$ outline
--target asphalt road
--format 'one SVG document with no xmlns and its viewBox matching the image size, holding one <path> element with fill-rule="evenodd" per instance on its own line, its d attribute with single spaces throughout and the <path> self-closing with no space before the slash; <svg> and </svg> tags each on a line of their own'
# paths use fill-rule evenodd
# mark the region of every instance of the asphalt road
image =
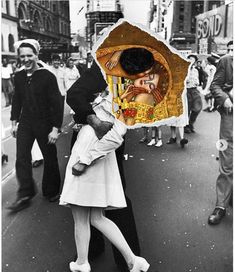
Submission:
<svg viewBox="0 0 235 272">
<path fill-rule="evenodd" d="M 132 201 L 143 256 L 148 260 L 151 265 L 150 272 L 232 272 L 233 257 L 232 252 L 232 211 L 229 207 L 226 217 L 220 225 L 211 227 L 207 223 L 207 217 L 214 208 L 215 198 L 215 183 L 218 173 L 218 163 L 215 159 L 218 153 L 215 144 L 218 139 L 219 123 L 219 113 L 208 113 L 202 112 L 198 119 L 196 126 L 196 133 L 188 135 L 189 143 L 185 149 L 181 149 L 178 144 L 170 145 L 164 144 L 161 148 L 149 147 L 138 142 L 142 135 L 142 129 L 128 131 L 125 153 L 126 153 L 124 164 L 127 181 L 127 193 Z M 34 170 L 34 176 L 39 190 L 30 207 L 14 215 L 10 215 L 4 207 L 14 200 L 17 187 L 17 182 L 14 175 L 4 179 L 2 186 L 2 272 L 69 272 L 68 264 L 73 258 L 75 251 L 75 246 L 73 238 L 73 222 L 70 210 L 60 206 L 56 203 L 49 203 L 42 198 L 40 187 L 43 166 Z M 106 251 L 99 259 L 91 263 L 93 272 L 117 272 L 112 255 L 110 244 L 106 242 Z M 71 133 L 67 127 L 57 143 L 61 174 L 62 178 L 69 155 L 69 148 Z M 165 144 L 170 136 L 169 127 L 162 127 L 163 141 Z"/>
</svg>

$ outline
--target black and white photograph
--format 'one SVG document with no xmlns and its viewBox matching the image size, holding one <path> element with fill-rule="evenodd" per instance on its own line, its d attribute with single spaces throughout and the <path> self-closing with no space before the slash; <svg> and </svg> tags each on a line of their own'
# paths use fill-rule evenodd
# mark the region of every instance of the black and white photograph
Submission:
<svg viewBox="0 0 235 272">
<path fill-rule="evenodd" d="M 1 0 L 1 145 L 1 215 L 1 272 L 202 272 L 233 272 L 233 49 L 234 23 L 233 0 Z"/>
</svg>

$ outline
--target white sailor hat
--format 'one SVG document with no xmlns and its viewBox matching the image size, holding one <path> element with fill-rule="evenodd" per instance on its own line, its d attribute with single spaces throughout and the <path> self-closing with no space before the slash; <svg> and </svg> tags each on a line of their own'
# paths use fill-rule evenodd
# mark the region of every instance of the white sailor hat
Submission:
<svg viewBox="0 0 235 272">
<path fill-rule="evenodd" d="M 39 53 L 40 47 L 40 45 L 38 41 L 34 39 L 23 39 L 25 40 L 21 40 L 14 43 L 15 50 L 17 51 L 21 44 L 23 43 L 27 43 L 31 45 L 35 48 L 36 52 Z"/>
</svg>

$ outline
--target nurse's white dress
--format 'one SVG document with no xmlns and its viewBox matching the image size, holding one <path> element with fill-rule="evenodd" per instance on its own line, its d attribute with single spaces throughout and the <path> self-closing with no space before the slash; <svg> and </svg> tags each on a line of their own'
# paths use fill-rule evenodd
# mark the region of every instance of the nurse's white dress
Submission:
<svg viewBox="0 0 235 272">
<path fill-rule="evenodd" d="M 82 175 L 78 176 L 72 175 L 72 166 L 79 161 L 80 155 L 83 156 L 96 144 L 98 140 L 92 127 L 88 125 L 84 125 L 80 131 L 72 150 L 71 156 L 67 165 L 65 179 L 62 192 L 60 199 L 60 205 L 68 205 L 70 204 L 89 207 L 118 208 L 122 208 L 126 207 L 126 202 L 120 176 L 114 149 L 104 157 L 93 162 L 85 171 Z M 99 105 L 94 108 L 94 110 L 99 118 L 104 121 L 115 122 L 115 117 L 110 112 L 112 107 L 109 95 L 108 98 L 103 100 Z"/>
</svg>

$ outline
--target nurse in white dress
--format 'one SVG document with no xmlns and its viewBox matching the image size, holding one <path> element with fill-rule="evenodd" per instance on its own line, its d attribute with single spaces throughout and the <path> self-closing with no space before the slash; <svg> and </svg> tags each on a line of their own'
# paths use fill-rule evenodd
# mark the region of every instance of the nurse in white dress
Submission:
<svg viewBox="0 0 235 272">
<path fill-rule="evenodd" d="M 126 203 L 115 154 L 115 149 L 122 144 L 124 134 L 126 133 L 126 126 L 111 114 L 112 104 L 112 98 L 109 94 L 99 103 L 93 108 L 99 119 L 113 123 L 112 129 L 99 141 L 92 127 L 88 125 L 84 125 L 80 131 L 77 140 L 74 145 L 66 170 L 65 180 L 59 204 L 71 207 L 75 225 L 75 239 L 78 257 L 76 261 L 70 263 L 70 271 L 90 272 L 91 270 L 88 260 L 88 252 L 90 237 L 90 223 L 100 231 L 114 244 L 124 257 L 131 272 L 148 271 L 149 265 L 145 259 L 134 255 L 118 227 L 110 220 L 104 216 L 104 209 L 113 208 L 122 208 L 126 207 Z M 78 176 L 72 175 L 72 166 L 79 161 L 85 162 L 88 166 L 83 174 Z"/>
</svg>

